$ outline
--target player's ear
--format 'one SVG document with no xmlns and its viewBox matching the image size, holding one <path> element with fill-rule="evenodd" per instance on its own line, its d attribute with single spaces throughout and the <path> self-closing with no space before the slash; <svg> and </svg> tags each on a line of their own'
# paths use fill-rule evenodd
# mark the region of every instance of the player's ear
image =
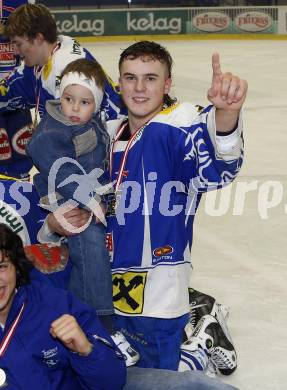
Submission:
<svg viewBox="0 0 287 390">
<path fill-rule="evenodd" d="M 34 41 L 39 44 L 42 44 L 45 40 L 45 39 L 42 33 L 38 32 L 40 33 L 37 33 Z"/>
<path fill-rule="evenodd" d="M 169 78 L 168 78 L 165 80 L 164 93 L 167 94 L 169 93 L 171 88 L 172 82 L 172 80 L 170 76 Z"/>
</svg>

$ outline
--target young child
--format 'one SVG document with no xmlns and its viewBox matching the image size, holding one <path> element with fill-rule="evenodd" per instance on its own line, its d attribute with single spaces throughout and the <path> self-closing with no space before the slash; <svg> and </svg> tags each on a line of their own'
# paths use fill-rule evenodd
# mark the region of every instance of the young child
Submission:
<svg viewBox="0 0 287 390">
<path fill-rule="evenodd" d="M 60 84 L 60 100 L 51 100 L 46 103 L 47 112 L 41 121 L 27 147 L 27 153 L 32 159 L 39 173 L 34 176 L 34 183 L 40 196 L 40 202 L 43 207 L 53 211 L 65 202 L 70 203 L 75 206 L 89 210 L 104 223 L 104 216 L 99 205 L 100 201 L 99 190 L 100 186 L 107 185 L 108 179 L 104 177 L 103 172 L 107 170 L 109 137 L 101 121 L 99 109 L 101 105 L 106 77 L 101 67 L 97 62 L 84 59 L 79 59 L 70 63 L 63 71 Z M 112 286 L 110 263 L 105 241 L 106 231 L 104 224 L 96 222 L 94 215 L 84 230 L 74 232 L 72 236 L 67 237 L 71 261 L 73 265 L 69 289 L 82 300 L 95 308 L 102 321 L 109 331 L 113 333 L 111 317 L 113 313 Z M 116 345 L 121 343 L 121 349 L 126 355 L 127 365 L 134 364 L 139 358 L 138 354 L 127 345 L 123 335 L 116 333 L 115 338 Z M 73 226 L 67 226 L 67 230 Z"/>
</svg>

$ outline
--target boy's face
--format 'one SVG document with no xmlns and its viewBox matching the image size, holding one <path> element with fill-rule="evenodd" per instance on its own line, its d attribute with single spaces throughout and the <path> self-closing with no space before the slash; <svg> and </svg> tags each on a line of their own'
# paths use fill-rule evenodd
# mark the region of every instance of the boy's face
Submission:
<svg viewBox="0 0 287 390">
<path fill-rule="evenodd" d="M 61 105 L 63 114 L 72 122 L 76 124 L 83 124 L 89 121 L 95 111 L 96 107 L 94 98 L 92 92 L 87 88 L 81 85 L 77 84 L 69 85 L 65 88 L 61 97 Z"/>
<path fill-rule="evenodd" d="M 16 286 L 16 270 L 14 265 L 10 262 L 8 258 L 5 257 L 2 251 L 0 251 L 0 322 L 5 323 L 8 314 L 14 298 Z"/>
<path fill-rule="evenodd" d="M 121 66 L 119 84 L 124 102 L 128 109 L 130 120 L 135 120 L 143 124 L 149 120 L 162 110 L 163 100 L 163 95 L 169 93 L 171 85 L 171 79 L 168 75 L 167 65 L 159 61 L 151 59 L 147 57 L 143 59 L 139 57 L 139 58 L 132 60 L 128 59 L 124 60 Z"/>
<path fill-rule="evenodd" d="M 27 37 L 23 36 L 14 36 L 11 41 L 14 45 L 14 51 L 15 55 L 19 55 L 24 61 L 26 66 L 31 66 L 44 65 L 42 62 L 43 52 L 42 54 L 43 49 L 41 43 L 42 41 L 37 38 L 30 40 Z"/>
</svg>

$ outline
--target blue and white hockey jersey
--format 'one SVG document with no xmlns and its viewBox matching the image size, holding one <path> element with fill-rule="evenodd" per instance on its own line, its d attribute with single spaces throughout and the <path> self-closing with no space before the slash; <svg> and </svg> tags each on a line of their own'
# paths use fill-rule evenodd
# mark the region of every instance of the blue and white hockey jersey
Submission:
<svg viewBox="0 0 287 390">
<path fill-rule="evenodd" d="M 47 63 L 42 68 L 38 67 L 27 67 L 23 63 L 7 78 L 0 83 L 0 111 L 18 108 L 33 108 L 37 106 L 41 117 L 45 111 L 45 105 L 47 100 L 55 99 L 59 97 L 59 78 L 66 65 L 75 60 L 81 58 L 94 59 L 92 55 L 85 49 L 73 38 L 61 35 L 57 38 L 59 44 Z M 105 95 L 101 106 L 106 115 L 106 119 L 113 119 L 117 118 L 121 111 L 122 104 L 121 99 L 112 81 L 109 78 L 105 85 Z"/>
<path fill-rule="evenodd" d="M 175 318 L 189 312 L 188 287 L 190 282 L 192 233 L 195 212 L 202 192 L 224 186 L 233 180 L 237 174 L 242 163 L 241 117 L 235 133 L 235 141 L 231 149 L 227 146 L 228 138 L 234 135 L 219 138 L 216 134 L 214 109 L 211 105 L 199 113 L 199 108 L 189 103 L 182 103 L 163 110 L 141 129 L 137 133 L 126 156 L 126 162 L 123 163 L 127 142 L 120 139 L 112 144 L 113 155 L 111 160 L 112 178 L 116 182 L 120 171 L 122 182 L 119 193 L 118 205 L 111 196 L 107 217 L 108 223 L 107 243 L 112 256 L 113 292 L 114 303 L 117 314 L 154 317 L 159 318 Z M 119 127 L 119 122 L 112 121 L 107 124 L 112 139 Z"/>
</svg>

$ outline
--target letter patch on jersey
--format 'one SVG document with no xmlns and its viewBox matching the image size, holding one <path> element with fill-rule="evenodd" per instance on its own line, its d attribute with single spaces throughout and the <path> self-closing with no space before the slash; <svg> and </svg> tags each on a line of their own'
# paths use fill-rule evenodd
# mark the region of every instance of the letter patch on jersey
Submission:
<svg viewBox="0 0 287 390">
<path fill-rule="evenodd" d="M 4 43 L 0 43 L 0 69 L 4 69 L 0 71 L 6 71 L 7 68 L 12 68 L 16 66 L 16 61 L 14 53 L 14 46 L 16 45 L 10 42 L 6 42 Z"/>
<path fill-rule="evenodd" d="M 113 283 L 113 297 L 114 307 L 118 310 L 124 313 L 131 314 L 141 314 L 143 310 L 144 298 L 144 292 L 146 281 L 147 276 L 147 272 L 127 272 L 123 274 L 121 273 L 116 273 L 112 275 Z"/>
</svg>

